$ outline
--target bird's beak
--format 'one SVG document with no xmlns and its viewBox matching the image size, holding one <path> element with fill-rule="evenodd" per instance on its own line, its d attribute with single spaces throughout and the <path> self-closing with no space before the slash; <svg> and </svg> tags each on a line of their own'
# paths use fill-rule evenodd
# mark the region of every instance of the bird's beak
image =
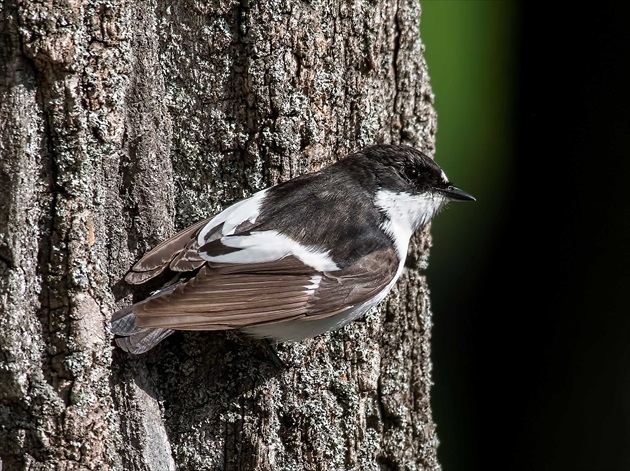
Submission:
<svg viewBox="0 0 630 471">
<path fill-rule="evenodd" d="M 444 187 L 437 187 L 434 189 L 448 198 L 448 199 L 458 201 L 476 201 L 475 197 L 468 193 L 450 184 Z"/>
</svg>

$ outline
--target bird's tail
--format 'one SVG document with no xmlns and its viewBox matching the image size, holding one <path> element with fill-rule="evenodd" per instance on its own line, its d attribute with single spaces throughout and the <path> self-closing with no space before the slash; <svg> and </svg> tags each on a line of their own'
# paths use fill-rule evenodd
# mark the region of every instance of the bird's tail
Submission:
<svg viewBox="0 0 630 471">
<path fill-rule="evenodd" d="M 119 337 L 114 339 L 117 345 L 125 351 L 134 354 L 138 354 L 145 353 L 174 332 L 174 329 L 162 328 L 153 328 L 141 327 L 137 325 L 137 318 L 134 312 L 134 308 L 140 304 L 154 298 L 170 294 L 179 285 L 184 282 L 178 278 L 168 285 L 159 290 L 154 292 L 147 298 L 141 302 L 133 305 L 128 306 L 118 311 L 112 316 L 111 327 L 112 332 Z"/>
<path fill-rule="evenodd" d="M 174 332 L 172 329 L 158 328 L 146 328 L 137 326 L 136 321 L 136 317 L 133 311 L 135 306 L 133 305 L 124 308 L 114 314 L 111 323 L 111 330 L 117 337 L 115 339 L 116 344 L 125 351 L 134 354 L 138 354 L 145 353 Z"/>
</svg>

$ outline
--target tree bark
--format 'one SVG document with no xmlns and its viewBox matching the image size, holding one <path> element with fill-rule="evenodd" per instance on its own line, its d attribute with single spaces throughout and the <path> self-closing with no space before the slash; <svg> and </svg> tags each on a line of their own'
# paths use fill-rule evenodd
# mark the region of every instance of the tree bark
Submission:
<svg viewBox="0 0 630 471">
<path fill-rule="evenodd" d="M 128 267 L 146 250 L 179 229 L 265 187 L 326 165 L 361 147 L 376 143 L 406 143 L 432 154 L 437 123 L 419 32 L 420 6 L 416 0 L 293 2 L 156 2 L 152 0 L 31 2 L 5 1 L 0 12 L 0 469 L 242 470 L 440 469 L 436 457 L 437 440 L 429 402 L 431 381 L 429 300 L 424 276 L 429 238 L 428 231 L 414 238 L 405 275 L 378 311 L 338 332 L 277 348 L 286 368 L 275 367 L 261 343 L 235 333 L 177 333 L 145 356 L 128 356 L 113 347 L 109 325 L 110 314 L 143 294 L 121 281 Z"/>
</svg>

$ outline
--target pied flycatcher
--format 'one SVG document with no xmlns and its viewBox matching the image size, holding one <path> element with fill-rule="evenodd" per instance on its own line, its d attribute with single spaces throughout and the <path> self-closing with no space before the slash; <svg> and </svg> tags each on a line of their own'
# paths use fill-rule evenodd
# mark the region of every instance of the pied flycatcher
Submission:
<svg viewBox="0 0 630 471">
<path fill-rule="evenodd" d="M 201 221 L 161 243 L 142 257 L 128 272 L 124 280 L 131 284 L 142 284 L 168 271 L 177 275 L 176 279 L 144 300 L 120 310 L 113 316 L 112 329 L 122 350 L 137 354 L 145 352 L 176 330 L 215 330 L 238 329 L 253 336 L 282 342 L 297 341 L 339 328 L 358 318 L 384 299 L 402 273 L 411 235 L 427 223 L 449 201 L 469 201 L 475 198 L 451 184 L 442 170 L 431 158 L 409 146 L 377 145 L 353 154 L 320 171 L 304 175 L 261 191 L 229 207 L 217 215 Z"/>
</svg>

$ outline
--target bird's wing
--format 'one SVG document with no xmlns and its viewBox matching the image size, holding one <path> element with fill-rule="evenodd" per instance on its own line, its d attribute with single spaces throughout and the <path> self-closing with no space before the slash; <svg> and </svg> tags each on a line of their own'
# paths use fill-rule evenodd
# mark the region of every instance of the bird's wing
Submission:
<svg viewBox="0 0 630 471">
<path fill-rule="evenodd" d="M 142 284 L 159 275 L 167 269 L 177 272 L 195 271 L 207 261 L 199 255 L 199 236 L 206 243 L 234 233 L 250 230 L 257 226 L 256 219 L 258 215 L 260 204 L 267 190 L 262 190 L 254 195 L 231 206 L 217 215 L 198 222 L 164 241 L 148 252 L 137 262 L 133 265 L 125 277 L 126 282 L 133 284 Z"/>
<path fill-rule="evenodd" d="M 255 263 L 224 263 L 210 262 L 200 270 L 194 278 L 174 289 L 171 293 L 150 299 L 135 306 L 134 311 L 139 327 L 164 328 L 183 330 L 220 330 L 238 328 L 303 318 L 316 319 L 330 316 L 367 301 L 388 287 L 396 275 L 398 267 L 398 260 L 394 249 L 382 249 L 366 255 L 349 268 L 332 271 L 320 271 L 292 254 L 277 260 Z"/>
<path fill-rule="evenodd" d="M 201 221 L 183 230 L 172 237 L 162 242 L 144 255 L 140 260 L 133 265 L 125 277 L 125 281 L 130 284 L 141 284 L 157 276 L 169 267 L 174 271 L 185 271 L 194 270 L 206 262 L 200 257 L 197 252 L 196 236 L 201 229 L 210 222 L 211 218 Z"/>
</svg>

